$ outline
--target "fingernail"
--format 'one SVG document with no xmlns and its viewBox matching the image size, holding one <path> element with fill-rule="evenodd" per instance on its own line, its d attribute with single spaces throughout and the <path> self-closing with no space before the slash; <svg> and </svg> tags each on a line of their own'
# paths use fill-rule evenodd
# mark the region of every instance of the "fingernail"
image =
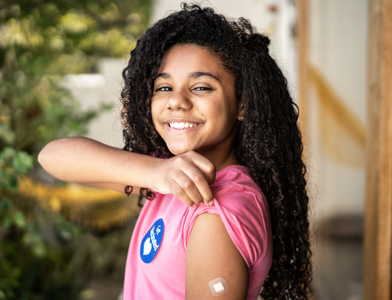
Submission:
<svg viewBox="0 0 392 300">
<path fill-rule="evenodd" d="M 194 204 L 193 203 L 192 208 L 196 208 L 197 206 L 198 205 Z"/>
<path fill-rule="evenodd" d="M 213 205 L 213 200 L 212 200 L 208 202 L 208 205 L 211 206 Z"/>
</svg>

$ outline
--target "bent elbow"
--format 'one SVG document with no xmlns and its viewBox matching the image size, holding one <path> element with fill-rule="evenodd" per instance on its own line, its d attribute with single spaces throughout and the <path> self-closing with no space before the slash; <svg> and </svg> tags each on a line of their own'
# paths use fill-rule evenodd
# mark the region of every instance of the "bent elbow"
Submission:
<svg viewBox="0 0 392 300">
<path fill-rule="evenodd" d="M 39 163 L 42 167 L 43 168 L 47 171 L 49 170 L 47 170 L 50 165 L 50 144 L 49 142 L 39 153 L 37 159 Z"/>
<path fill-rule="evenodd" d="M 50 167 L 54 165 L 58 159 L 61 141 L 61 140 L 50 141 L 39 153 L 37 159 L 39 163 L 47 172 L 51 173 L 50 171 Z"/>
</svg>

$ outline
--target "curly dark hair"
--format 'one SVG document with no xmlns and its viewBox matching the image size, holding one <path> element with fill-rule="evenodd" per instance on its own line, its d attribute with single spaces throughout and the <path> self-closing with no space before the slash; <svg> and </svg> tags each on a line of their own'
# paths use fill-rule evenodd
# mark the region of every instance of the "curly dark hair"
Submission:
<svg viewBox="0 0 392 300">
<path fill-rule="evenodd" d="M 137 43 L 128 65 L 123 72 L 125 84 L 121 94 L 123 107 L 121 112 L 124 128 L 125 150 L 143 154 L 151 154 L 167 156 L 171 155 L 165 143 L 154 128 L 151 113 L 151 101 L 153 90 L 153 82 L 165 52 L 175 45 L 182 44 L 194 44 L 205 48 L 218 57 L 226 68 L 234 75 L 236 80 L 235 93 L 237 100 L 245 106 L 244 118 L 235 138 L 236 155 L 238 161 L 249 169 L 254 180 L 262 190 L 267 199 L 270 211 L 273 237 L 273 260 L 271 269 L 264 283 L 261 294 L 264 299 L 306 299 L 311 289 L 310 284 L 312 272 L 309 236 L 308 205 L 305 175 L 306 169 L 302 159 L 303 145 L 297 123 L 299 112 L 288 91 L 286 79 L 268 51 L 269 39 L 265 36 L 255 32 L 248 20 L 241 18 L 237 21 L 230 21 L 210 8 L 202 8 L 196 5 L 182 4 L 182 10 L 171 14 L 153 25 Z"/>
</svg>

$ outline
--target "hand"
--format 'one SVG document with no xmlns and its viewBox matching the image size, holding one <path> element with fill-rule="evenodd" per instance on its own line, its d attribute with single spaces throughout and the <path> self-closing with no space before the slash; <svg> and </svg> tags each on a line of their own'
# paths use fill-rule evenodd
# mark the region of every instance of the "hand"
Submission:
<svg viewBox="0 0 392 300">
<path fill-rule="evenodd" d="M 213 195 L 209 185 L 215 181 L 215 167 L 208 159 L 193 151 L 188 152 L 168 159 L 163 159 L 156 163 L 152 169 L 150 178 L 152 179 L 151 188 L 156 191 L 163 194 L 173 194 L 188 206 L 195 206 L 202 202 L 212 206 Z"/>
</svg>

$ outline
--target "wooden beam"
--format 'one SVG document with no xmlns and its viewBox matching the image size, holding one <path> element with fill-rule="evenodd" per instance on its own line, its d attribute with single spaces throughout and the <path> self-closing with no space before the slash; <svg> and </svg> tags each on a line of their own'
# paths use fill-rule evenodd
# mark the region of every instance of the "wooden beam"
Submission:
<svg viewBox="0 0 392 300">
<path fill-rule="evenodd" d="M 364 300 L 391 300 L 391 272 L 392 204 L 392 0 L 369 0 L 368 21 L 368 107 L 367 157 L 367 181 L 365 223 L 364 266 Z"/>
<path fill-rule="evenodd" d="M 307 10 L 307 0 L 298 0 L 297 17 L 297 21 L 296 30 L 297 34 L 298 56 L 298 68 L 299 72 L 298 83 L 298 96 L 297 103 L 299 107 L 300 111 L 299 124 L 301 131 L 303 139 L 305 149 L 304 150 L 304 157 L 306 161 L 307 155 L 307 145 L 309 144 L 308 139 L 308 110 L 307 92 L 308 74 L 308 70 L 307 49 L 308 45 L 307 36 L 308 17 Z"/>
<path fill-rule="evenodd" d="M 308 5 L 307 0 L 298 0 L 298 3 L 296 11 L 297 14 L 296 21 L 297 57 L 298 61 L 298 85 L 297 104 L 300 111 L 299 120 L 299 125 L 301 132 L 304 148 L 303 157 L 305 164 L 307 163 L 309 150 L 309 142 L 308 117 L 307 84 L 309 80 L 308 73 L 308 61 L 307 57 L 308 53 L 308 32 L 307 28 L 308 24 Z M 314 294 L 309 292 L 308 297 L 309 300 L 314 300 Z"/>
</svg>

